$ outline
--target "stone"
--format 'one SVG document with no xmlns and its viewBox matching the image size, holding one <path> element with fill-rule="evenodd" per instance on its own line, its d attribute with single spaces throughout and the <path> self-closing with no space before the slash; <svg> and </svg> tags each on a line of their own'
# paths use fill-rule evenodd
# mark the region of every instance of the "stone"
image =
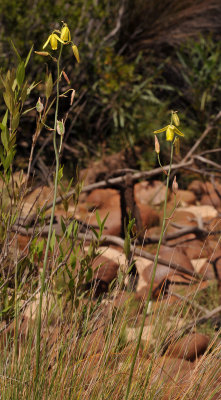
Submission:
<svg viewBox="0 0 221 400">
<path fill-rule="evenodd" d="M 188 361 L 193 361 L 201 355 L 204 354 L 208 346 L 210 338 L 206 335 L 199 333 L 191 333 L 186 335 L 174 343 L 173 343 L 169 346 L 167 351 L 167 355 L 170 355 L 174 357 L 184 359 Z"/>
<path fill-rule="evenodd" d="M 145 204 L 137 203 L 139 209 L 142 222 L 144 230 L 145 229 L 147 229 L 153 226 L 155 226 L 159 224 L 159 216 L 157 212 L 152 208 L 149 206 Z"/>
<path fill-rule="evenodd" d="M 208 205 L 201 205 L 199 206 L 194 206 L 182 207 L 177 209 L 177 212 L 187 212 L 192 213 L 195 217 L 196 218 L 213 218 L 217 216 L 218 215 L 218 211 L 212 206 Z"/>
<path fill-rule="evenodd" d="M 219 208 L 221 205 L 221 200 L 217 194 L 216 192 L 212 192 L 209 194 L 203 194 L 200 201 L 201 205 L 208 205 L 212 206 L 216 208 Z"/>
<path fill-rule="evenodd" d="M 161 245 L 159 256 L 170 263 L 171 262 L 179 264 L 189 271 L 194 271 L 193 267 L 190 260 L 183 250 L 181 249 L 183 248 L 173 247 L 172 247 Z"/>
<path fill-rule="evenodd" d="M 166 187 L 162 182 L 158 181 L 143 181 L 134 185 L 134 193 L 136 202 L 138 202 L 142 204 L 148 204 L 153 206 L 157 206 L 163 203 L 165 198 L 166 192 Z M 168 190 L 168 194 L 169 196 L 169 192 Z"/>
<path fill-rule="evenodd" d="M 118 191 L 114 189 L 110 189 L 106 188 L 108 189 L 96 189 L 91 192 L 87 197 L 87 201 L 86 201 L 89 207 L 95 209 L 93 208 L 99 209 L 104 208 L 108 209 L 108 207 L 114 208 L 119 207 L 120 207 L 120 196 Z"/>
<path fill-rule="evenodd" d="M 195 240 L 191 240 L 190 242 L 184 243 L 181 245 L 180 246 L 183 250 L 187 256 L 190 260 L 194 259 L 203 258 L 207 258 L 212 250 L 210 248 L 207 243 L 205 246 L 205 242 L 197 239 L 193 239 Z"/>
<path fill-rule="evenodd" d="M 176 203 L 178 207 L 180 207 L 178 206 L 184 207 L 188 205 L 192 205 L 195 204 L 196 200 L 196 196 L 192 191 L 188 190 L 183 190 L 179 189 L 176 196 Z M 172 192 L 171 194 L 170 203 L 173 204 L 174 204 L 175 196 Z"/>
</svg>

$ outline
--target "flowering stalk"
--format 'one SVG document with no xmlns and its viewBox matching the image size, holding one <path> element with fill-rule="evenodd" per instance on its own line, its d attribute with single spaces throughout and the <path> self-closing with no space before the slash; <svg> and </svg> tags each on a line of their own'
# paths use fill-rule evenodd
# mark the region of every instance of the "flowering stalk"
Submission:
<svg viewBox="0 0 221 400">
<path fill-rule="evenodd" d="M 59 100 L 59 87 L 60 67 L 60 63 L 61 55 L 63 47 L 63 44 L 61 44 L 59 55 L 57 62 L 57 86 L 56 105 L 54 123 L 53 138 L 53 142 L 55 154 L 56 162 L 56 168 L 54 188 L 54 195 L 52 208 L 49 228 L 47 241 L 43 265 L 43 270 L 41 276 L 41 287 L 39 303 L 38 317 L 37 330 L 36 353 L 36 382 L 37 384 L 39 374 L 40 360 L 40 351 L 41 333 L 42 313 L 42 309 L 43 295 L 45 287 L 45 276 L 47 263 L 50 244 L 52 233 L 53 222 L 54 218 L 55 208 L 57 193 L 58 184 L 59 162 L 59 156 L 56 141 L 56 133 L 58 112 Z"/>
<path fill-rule="evenodd" d="M 128 400 L 130 392 L 132 380 L 135 364 L 140 346 L 143 331 L 146 317 L 153 289 L 154 280 L 155 278 L 158 261 L 160 248 L 163 238 L 165 232 L 167 216 L 166 213 L 168 196 L 168 192 L 170 177 L 172 162 L 173 158 L 174 142 L 176 140 L 173 140 L 175 134 L 181 136 L 185 135 L 179 131 L 171 122 L 171 124 L 157 131 L 154 131 L 154 133 L 160 133 L 166 130 L 166 140 L 170 142 L 171 149 L 170 150 L 170 162 L 169 169 L 167 175 L 166 186 L 166 190 L 164 204 L 164 208 L 163 219 L 160 236 L 154 261 L 154 265 L 151 280 L 150 286 L 144 308 L 143 312 L 143 316 L 140 328 L 135 351 L 133 359 L 131 365 L 129 377 L 128 382 L 127 391 L 125 396 L 125 400 Z M 155 137 L 155 149 L 157 153 L 159 161 L 159 156 L 160 148 L 158 144 L 158 139 L 157 141 Z M 176 191 L 178 190 L 178 186 L 176 180 L 173 185 L 173 189 Z M 150 375 L 150 370 L 145 383 L 145 389 L 147 386 L 149 381 Z M 172 130 L 172 138 L 170 136 Z M 179 120 L 177 118 L 176 122 Z M 167 134 L 169 130 L 169 135 Z M 143 392 L 145 395 L 145 390 Z"/>
<path fill-rule="evenodd" d="M 42 312 L 42 308 L 43 296 L 45 288 L 45 276 L 47 263 L 50 244 L 52 233 L 53 223 L 57 193 L 59 173 L 59 155 L 61 148 L 64 132 L 65 130 L 63 120 L 58 122 L 59 91 L 59 83 L 61 75 L 60 70 L 60 62 L 62 51 L 64 45 L 71 45 L 75 57 L 78 63 L 80 62 L 78 50 L 76 45 L 71 41 L 71 37 L 69 29 L 66 23 L 63 22 L 63 25 L 61 31 L 55 30 L 50 34 L 47 40 L 43 46 L 43 50 L 50 43 L 51 48 L 53 51 L 57 51 L 58 42 L 61 43 L 60 47 L 59 56 L 57 60 L 48 52 L 35 52 L 38 54 L 44 56 L 49 56 L 56 61 L 57 65 L 56 105 L 54 122 L 53 137 L 53 142 L 55 154 L 56 162 L 56 167 L 54 189 L 54 195 L 49 228 L 47 241 L 43 264 L 43 270 L 41 276 L 41 287 L 39 303 L 39 307 L 37 329 L 36 352 L 36 366 L 35 387 L 35 391 L 37 387 L 40 365 L 40 350 L 41 334 Z M 60 136 L 60 145 L 58 151 L 56 140 L 56 131 Z M 40 100 L 38 103 L 38 108 L 40 112 L 42 108 Z M 46 95 L 47 101 L 50 96 L 51 92 L 49 89 L 50 94 L 47 94 L 47 87 L 46 90 Z M 73 94 L 72 96 L 72 102 L 73 100 Z M 60 34 L 60 37 L 57 35 Z"/>
</svg>

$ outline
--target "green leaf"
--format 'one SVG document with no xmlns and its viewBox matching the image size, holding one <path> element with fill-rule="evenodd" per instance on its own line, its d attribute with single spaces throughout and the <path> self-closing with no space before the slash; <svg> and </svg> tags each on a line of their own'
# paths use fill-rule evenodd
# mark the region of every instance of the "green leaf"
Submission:
<svg viewBox="0 0 221 400">
<path fill-rule="evenodd" d="M 43 252 L 45 241 L 43 238 L 41 241 L 37 243 L 37 252 L 39 257 L 41 257 L 41 256 Z"/>
<path fill-rule="evenodd" d="M 70 257 L 70 264 L 73 271 L 76 267 L 76 255 L 72 253 Z"/>
<path fill-rule="evenodd" d="M 17 128 L 19 124 L 20 118 L 20 114 L 18 110 L 17 112 L 13 114 L 12 121 L 12 131 L 15 131 Z"/>
<path fill-rule="evenodd" d="M 2 123 L 6 128 L 8 116 L 8 109 L 5 113 L 4 117 L 3 118 Z"/>
<path fill-rule="evenodd" d="M 67 238 L 69 238 L 72 232 L 73 228 L 74 221 L 72 221 L 67 228 Z"/>
<path fill-rule="evenodd" d="M 99 235 L 95 229 L 95 228 L 91 226 L 90 228 L 96 237 L 98 239 L 99 239 Z"/>
<path fill-rule="evenodd" d="M 23 61 L 19 63 L 16 73 L 16 77 L 19 88 L 22 86 L 25 76 L 25 66 L 24 61 Z"/>
<path fill-rule="evenodd" d="M 25 63 L 25 67 L 26 67 L 29 61 L 31 54 L 33 50 L 33 46 L 34 48 L 33 44 L 29 52 L 27 57 L 26 58 Z"/>
<path fill-rule="evenodd" d="M 1 134 L 1 140 L 4 147 L 7 152 L 8 152 L 9 148 L 9 133 L 7 127 L 4 127 L 4 129 L 2 129 Z"/>
<path fill-rule="evenodd" d="M 86 274 L 86 282 L 88 282 L 92 279 L 93 273 L 93 271 L 91 267 L 88 267 Z"/>
<path fill-rule="evenodd" d="M 124 241 L 124 251 L 127 258 L 129 258 L 130 252 L 130 248 L 131 242 L 130 237 L 127 233 Z"/>
<path fill-rule="evenodd" d="M 53 250 L 55 245 L 56 239 L 55 233 L 55 229 L 54 228 L 51 238 L 50 243 L 50 248 L 52 252 Z"/>
<path fill-rule="evenodd" d="M 78 223 L 79 222 L 75 221 L 73 233 L 73 237 L 76 238 L 77 237 L 78 229 Z"/>
<path fill-rule="evenodd" d="M 61 226 L 63 234 L 66 232 L 66 225 L 65 225 L 63 217 L 61 216 L 60 220 L 61 222 Z"/>
<path fill-rule="evenodd" d="M 21 61 L 21 57 L 13 42 L 11 39 L 11 44 L 14 51 L 19 60 L 20 61 Z"/>
<path fill-rule="evenodd" d="M 101 226 L 101 234 L 102 234 L 104 227 L 106 221 L 109 215 L 109 211 L 103 220 Z"/>
<path fill-rule="evenodd" d="M 63 175 L 63 166 L 61 166 L 58 173 L 58 182 L 62 179 Z"/>
<path fill-rule="evenodd" d="M 96 218 L 99 228 L 101 228 L 102 223 L 100 218 L 98 210 L 96 210 Z"/>
<path fill-rule="evenodd" d="M 8 92 L 10 91 L 7 91 L 3 93 L 3 97 L 6 105 L 11 114 L 12 114 L 14 109 L 13 105 L 14 107 L 14 101 L 12 100 L 14 100 L 10 93 Z"/>
<path fill-rule="evenodd" d="M 28 92 L 28 82 L 26 81 L 23 86 L 21 91 L 20 96 L 22 103 L 24 103 L 26 99 Z"/>
</svg>

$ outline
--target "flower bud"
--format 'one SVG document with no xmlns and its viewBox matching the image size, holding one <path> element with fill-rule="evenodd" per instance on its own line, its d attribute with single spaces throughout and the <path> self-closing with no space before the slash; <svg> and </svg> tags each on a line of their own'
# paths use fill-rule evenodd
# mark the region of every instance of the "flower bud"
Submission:
<svg viewBox="0 0 221 400">
<path fill-rule="evenodd" d="M 35 53 L 41 56 L 49 56 L 50 54 L 48 52 L 40 51 L 35 51 Z"/>
<path fill-rule="evenodd" d="M 63 69 L 62 73 L 67 83 L 70 84 L 70 81 L 67 75 Z"/>
<path fill-rule="evenodd" d="M 76 45 L 73 45 L 72 48 L 74 55 L 78 63 L 80 62 L 79 54 L 78 49 Z"/>
<path fill-rule="evenodd" d="M 43 111 L 44 107 L 41 101 L 40 97 L 39 96 L 38 102 L 36 104 L 36 108 L 37 112 L 41 113 Z"/>
<path fill-rule="evenodd" d="M 66 24 L 62 27 L 61 31 L 61 35 L 60 36 L 61 40 L 63 40 L 65 42 L 69 42 L 71 39 L 70 31 L 67 25 Z"/>
<path fill-rule="evenodd" d="M 175 125 L 178 126 L 180 125 L 180 122 L 177 112 L 172 111 L 172 119 Z"/>
<path fill-rule="evenodd" d="M 71 99 L 70 104 L 71 105 L 72 105 L 74 100 L 75 94 L 76 93 L 74 89 L 72 89 Z"/>
<path fill-rule="evenodd" d="M 178 184 L 176 180 L 176 175 L 173 180 L 172 186 L 172 190 L 175 195 L 177 194 L 178 190 Z"/>
<path fill-rule="evenodd" d="M 155 134 L 155 150 L 158 155 L 160 152 L 160 145 L 157 137 Z"/>
<path fill-rule="evenodd" d="M 65 132 L 65 128 L 63 120 L 62 121 L 58 121 L 57 119 L 57 131 L 59 135 L 63 136 Z"/>
</svg>

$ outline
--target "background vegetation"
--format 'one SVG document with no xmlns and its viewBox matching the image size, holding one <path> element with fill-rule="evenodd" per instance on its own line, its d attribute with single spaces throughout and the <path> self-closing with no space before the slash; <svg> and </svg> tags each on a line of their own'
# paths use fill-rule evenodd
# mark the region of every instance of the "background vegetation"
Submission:
<svg viewBox="0 0 221 400">
<path fill-rule="evenodd" d="M 85 167 L 90 156 L 99 157 L 105 152 L 116 152 L 128 146 L 143 146 L 137 167 L 148 168 L 154 164 L 155 160 L 148 148 L 152 142 L 151 134 L 156 125 L 162 126 L 166 121 L 165 110 L 174 109 L 179 111 L 187 133 L 186 150 L 201 133 L 219 110 L 221 85 L 220 33 L 221 17 L 220 5 L 218 0 L 177 1 L 171 0 L 157 2 L 153 0 L 147 2 L 128 0 L 118 2 L 111 0 L 81 0 L 74 2 L 59 0 L 32 1 L 28 0 L 8 1 L 0 0 L 0 54 L 2 69 L 6 70 L 16 57 L 10 43 L 11 39 L 22 56 L 25 58 L 34 42 L 34 50 L 41 49 L 49 31 L 58 28 L 61 20 L 66 21 L 70 27 L 73 40 L 80 47 L 81 63 L 73 67 L 75 61 L 68 51 L 63 66 L 76 90 L 76 101 L 69 115 L 66 126 L 67 132 L 65 140 L 70 146 L 62 162 L 67 161 L 69 166 L 77 160 Z M 34 122 L 29 115 L 24 118 L 18 141 L 18 156 L 21 148 L 29 153 Z M 30 80 L 40 81 L 47 67 L 42 64 L 40 56 L 33 55 L 32 69 L 28 72 Z M 220 130 L 206 140 L 204 146 L 220 146 Z M 62 116 L 69 107 L 69 99 L 63 99 Z M 44 151 L 46 161 L 51 153 L 52 145 L 47 145 Z M 47 133 L 43 132 L 38 145 L 43 145 Z M 17 163 L 24 167 L 27 161 L 18 157 Z M 41 93 L 41 85 L 38 85 L 32 98 Z M 49 68 L 54 70 L 55 66 L 51 60 Z M 143 163 L 142 155 L 149 161 Z M 62 84 L 64 92 L 66 82 Z M 1 103 L 2 114 L 4 107 Z M 33 105 L 30 97 L 30 106 Z"/>
</svg>

